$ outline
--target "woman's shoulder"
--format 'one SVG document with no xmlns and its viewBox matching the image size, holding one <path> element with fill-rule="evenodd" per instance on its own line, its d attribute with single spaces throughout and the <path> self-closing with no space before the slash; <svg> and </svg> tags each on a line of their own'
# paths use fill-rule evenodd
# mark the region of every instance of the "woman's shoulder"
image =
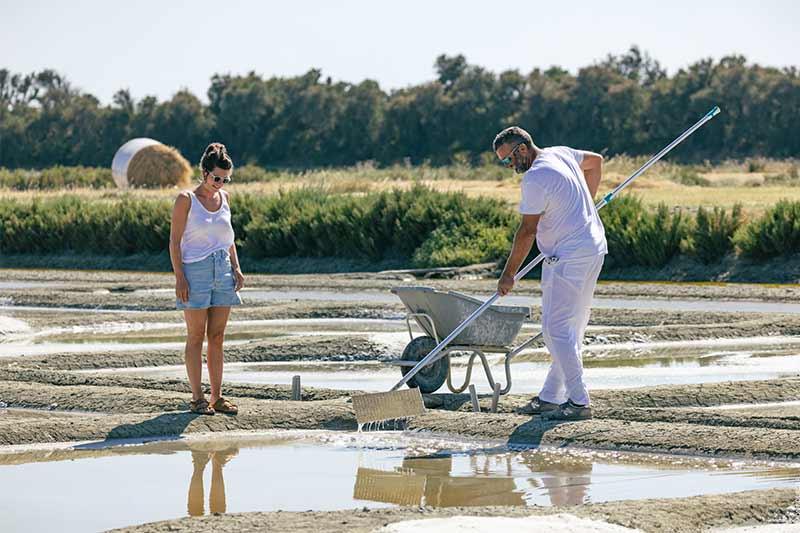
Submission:
<svg viewBox="0 0 800 533">
<path fill-rule="evenodd" d="M 189 206 L 191 203 L 191 199 L 193 195 L 193 191 L 186 189 L 188 190 L 183 190 L 179 192 L 176 198 L 175 203 L 177 205 L 184 205 Z"/>
</svg>

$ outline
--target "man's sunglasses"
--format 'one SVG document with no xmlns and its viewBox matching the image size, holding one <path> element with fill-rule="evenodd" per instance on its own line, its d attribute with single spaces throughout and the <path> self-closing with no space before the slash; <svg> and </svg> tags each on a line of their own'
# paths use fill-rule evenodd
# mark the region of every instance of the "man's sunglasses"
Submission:
<svg viewBox="0 0 800 533">
<path fill-rule="evenodd" d="M 512 157 L 518 148 L 525 143 L 521 142 L 520 142 L 513 148 L 505 158 L 500 159 L 500 164 L 506 167 L 512 163 Z"/>
<path fill-rule="evenodd" d="M 208 176 L 213 177 L 214 181 L 214 182 L 219 183 L 221 180 L 223 184 L 227 184 L 231 181 L 231 177 L 223 177 L 215 175 L 211 172 L 208 172 Z"/>
</svg>

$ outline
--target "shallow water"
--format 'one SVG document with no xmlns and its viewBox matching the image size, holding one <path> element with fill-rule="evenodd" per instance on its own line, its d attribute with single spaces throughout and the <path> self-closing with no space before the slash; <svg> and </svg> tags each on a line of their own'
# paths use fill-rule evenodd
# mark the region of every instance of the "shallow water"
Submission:
<svg viewBox="0 0 800 533">
<path fill-rule="evenodd" d="M 0 455 L 0 485 L 7 489 L 0 503 L 0 531 L 76 531 L 99 530 L 191 515 L 281 510 L 290 511 L 323 510 L 404 505 L 441 507 L 489 505 L 570 505 L 632 499 L 685 497 L 695 495 L 793 486 L 800 481 L 800 465 L 765 465 L 658 456 L 514 449 L 466 441 L 438 439 L 393 433 L 356 434 L 321 432 L 288 432 L 255 437 L 191 439 L 112 447 L 86 443 L 70 449 L 34 451 Z"/>
<path fill-rule="evenodd" d="M 55 281 L 0 281 L 0 290 L 13 290 L 22 289 L 45 288 L 57 288 L 66 287 L 68 283 Z"/>
<path fill-rule="evenodd" d="M 42 355 L 65 353 L 115 352 L 138 350 L 183 349 L 186 337 L 185 326 L 182 322 L 140 322 L 100 321 L 64 327 L 56 327 L 33 330 L 24 321 L 8 316 L 0 316 L 0 357 Z M 368 319 L 276 319 L 272 320 L 231 320 L 226 331 L 226 345 L 230 346 L 282 336 L 300 335 L 307 336 L 360 334 L 379 344 L 384 344 L 401 351 L 407 341 L 406 324 L 398 320 Z M 4 324 L 8 326 L 9 333 L 3 333 Z"/>
<path fill-rule="evenodd" d="M 800 342 L 787 338 L 742 340 L 695 343 L 669 343 L 605 346 L 587 350 L 584 362 L 584 378 L 589 389 L 628 388 L 668 384 L 690 384 L 771 379 L 800 374 Z M 234 383 L 291 385 L 293 376 L 300 375 L 303 386 L 348 390 L 380 391 L 389 389 L 402 378 L 398 368 L 376 361 L 354 361 L 345 363 L 327 362 L 286 362 L 230 363 L 225 365 L 225 381 Z M 512 393 L 522 393 L 539 390 L 549 369 L 546 352 L 539 350 L 529 354 L 523 354 L 512 362 Z M 145 377 L 178 378 L 185 376 L 185 369 L 181 366 L 102 371 L 114 373 L 123 372 Z M 471 379 L 479 392 L 491 392 L 480 362 L 476 360 Z M 467 357 L 452 357 L 454 386 L 460 386 L 464 380 Z M 493 355 L 490 360 L 494 378 L 505 385 L 505 375 L 501 357 Z M 447 391 L 444 385 L 439 392 Z"/>
<path fill-rule="evenodd" d="M 593 299 L 593 307 L 601 308 L 640 309 L 683 311 L 738 312 L 791 313 L 800 313 L 800 304 L 785 302 L 767 302 L 747 300 L 717 300 L 665 298 L 613 298 L 598 296 Z M 256 289 L 244 289 L 241 294 L 245 301 L 267 302 L 276 301 L 320 301 L 343 302 L 360 302 L 394 304 L 400 302 L 399 298 L 389 291 L 344 291 L 322 290 L 293 290 L 289 291 Z M 499 300 L 498 305 L 541 306 L 541 297 L 512 294 Z M 174 289 L 155 289 L 136 291 L 143 293 L 171 293 Z M 482 300 L 488 299 L 489 294 L 477 294 L 467 293 Z"/>
<path fill-rule="evenodd" d="M 597 296 L 593 301 L 593 307 L 600 308 L 643 309 L 694 311 L 742 312 L 800 313 L 800 304 L 777 302 L 745 301 L 747 300 L 724 301 L 648 298 L 644 299 L 624 298 L 610 298 Z M 305 300 L 339 301 L 345 302 L 398 303 L 398 296 L 388 292 L 283 291 L 265 291 L 257 290 L 244 291 L 243 297 L 258 301 Z M 498 300 L 499 305 L 541 306 L 541 297 L 510 295 Z M 483 300 L 488 299 L 488 293 L 473 296 Z"/>
</svg>

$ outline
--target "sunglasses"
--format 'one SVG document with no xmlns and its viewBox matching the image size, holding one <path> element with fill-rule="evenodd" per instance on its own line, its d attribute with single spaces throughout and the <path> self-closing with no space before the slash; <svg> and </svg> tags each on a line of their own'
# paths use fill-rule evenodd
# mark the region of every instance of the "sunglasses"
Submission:
<svg viewBox="0 0 800 533">
<path fill-rule="evenodd" d="M 209 172 L 207 173 L 209 177 L 213 177 L 214 181 L 214 182 L 219 183 L 220 181 L 224 184 L 228 184 L 231 180 L 231 178 L 229 177 L 224 177 L 218 176 L 212 173 L 213 172 Z"/>
<path fill-rule="evenodd" d="M 507 167 L 508 166 L 512 163 L 512 157 L 518 148 L 525 143 L 521 142 L 520 142 L 513 148 L 505 158 L 500 159 L 500 164 Z"/>
</svg>

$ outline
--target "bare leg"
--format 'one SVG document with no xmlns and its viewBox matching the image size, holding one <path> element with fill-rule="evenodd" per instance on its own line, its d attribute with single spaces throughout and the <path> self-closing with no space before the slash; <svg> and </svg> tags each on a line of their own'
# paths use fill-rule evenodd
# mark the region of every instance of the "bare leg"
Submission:
<svg viewBox="0 0 800 533">
<path fill-rule="evenodd" d="M 238 454 L 238 449 L 233 448 L 214 452 L 212 455 L 212 475 L 209 501 L 210 513 L 217 514 L 225 513 L 227 508 L 223 472 L 223 468 L 231 458 Z"/>
<path fill-rule="evenodd" d="M 187 508 L 189 516 L 202 516 L 204 513 L 204 498 L 203 477 L 204 469 L 210 458 L 210 453 L 203 451 L 193 451 L 191 453 L 192 457 L 193 469 L 189 490 Z"/>
<path fill-rule="evenodd" d="M 206 327 L 206 332 L 208 341 L 207 364 L 211 389 L 211 395 L 209 401 L 212 406 L 222 395 L 221 389 L 223 374 L 223 350 L 224 334 L 230 312 L 230 306 L 226 307 L 211 307 L 208 311 L 208 321 Z"/>
<path fill-rule="evenodd" d="M 202 350 L 206 327 L 207 317 L 210 310 L 202 309 L 188 309 L 184 311 L 184 316 L 187 327 L 187 336 L 185 348 L 185 363 L 188 377 L 191 388 L 193 401 L 203 398 L 204 396 L 202 389 Z"/>
</svg>

